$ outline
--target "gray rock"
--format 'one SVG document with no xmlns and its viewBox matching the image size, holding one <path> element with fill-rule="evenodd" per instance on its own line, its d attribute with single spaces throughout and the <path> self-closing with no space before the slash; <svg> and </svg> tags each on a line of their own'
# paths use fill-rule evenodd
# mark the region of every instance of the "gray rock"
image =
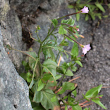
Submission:
<svg viewBox="0 0 110 110">
<path fill-rule="evenodd" d="M 37 11 L 38 8 L 41 3 L 45 1 L 46 0 L 11 0 L 10 3 L 10 4 L 15 11 L 16 9 L 17 13 L 19 13 L 21 15 L 29 15 L 34 12 Z"/>
<path fill-rule="evenodd" d="M 29 100 L 29 93 L 28 89 L 29 89 L 25 81 L 19 76 L 14 67 L 14 66 L 8 56 L 6 52 L 4 47 L 3 46 L 3 40 L 1 32 L 1 25 L 0 28 L 0 110 L 32 110 L 30 101 Z"/>
<path fill-rule="evenodd" d="M 3 37 L 3 41 L 5 46 L 8 45 L 9 45 L 14 48 L 20 50 L 26 49 L 25 48 L 25 44 L 23 44 L 22 39 L 22 29 L 21 24 L 14 10 L 11 9 L 9 3 L 7 1 L 3 0 L 2 4 L 0 4 L 1 7 L 2 5 L 2 11 L 1 18 L 0 23 L 1 21 L 1 29 Z M 7 52 L 9 52 L 9 56 L 12 61 L 17 69 L 18 70 L 20 69 L 21 63 L 23 59 L 23 57 L 22 53 L 19 52 L 6 49 Z"/>
<path fill-rule="evenodd" d="M 79 68 L 79 70 L 74 74 L 82 77 L 79 80 L 75 81 L 78 85 L 78 89 L 79 89 L 78 93 L 81 94 L 83 94 L 87 92 L 90 88 L 95 87 L 101 84 L 106 88 L 102 88 L 101 92 L 99 93 L 103 95 L 102 99 L 101 97 L 101 101 L 107 108 L 107 110 L 109 110 L 110 108 L 110 90 L 110 30 L 109 32 L 110 26 L 110 16 L 107 18 L 102 20 L 101 23 L 98 28 L 94 28 L 93 31 L 93 37 L 92 35 L 93 39 L 91 43 L 92 48 L 83 59 L 82 61 L 83 65 L 83 68 Z M 100 107 L 95 104 L 94 104 L 90 106 L 91 110 L 102 110 L 104 109 Z M 81 98 L 81 95 L 79 95 L 78 99 Z M 88 35 L 90 36 L 90 34 Z"/>
</svg>

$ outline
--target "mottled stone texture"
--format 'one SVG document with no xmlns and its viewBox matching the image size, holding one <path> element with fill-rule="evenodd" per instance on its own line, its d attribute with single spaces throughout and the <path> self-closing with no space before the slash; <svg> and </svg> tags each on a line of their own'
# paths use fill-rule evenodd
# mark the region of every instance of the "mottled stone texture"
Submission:
<svg viewBox="0 0 110 110">
<path fill-rule="evenodd" d="M 37 10 L 39 5 L 46 0 L 10 0 L 10 4 L 13 9 L 17 11 L 17 13 L 19 13 L 21 15 L 29 15 Z"/>
<path fill-rule="evenodd" d="M 3 40 L 1 32 L 1 25 L 0 28 L 0 110 L 32 110 L 30 101 L 29 100 L 29 93 L 28 89 L 29 89 L 25 81 L 19 76 L 14 67 L 14 66 L 8 56 L 6 52 L 4 47 L 3 46 Z"/>
<path fill-rule="evenodd" d="M 82 77 L 76 81 L 78 84 L 79 94 L 83 94 L 88 90 L 93 87 L 95 87 L 101 84 L 102 84 L 104 88 L 103 87 L 100 93 L 101 94 L 103 94 L 101 101 L 107 108 L 107 110 L 110 110 L 110 29 L 110 16 L 107 18 L 102 20 L 100 23 L 99 27 L 93 29 L 93 36 L 90 36 L 93 38 L 91 44 L 92 48 L 83 59 L 82 61 L 83 65 L 83 68 L 79 68 L 79 69 L 75 74 Z M 103 110 L 103 109 L 95 104 L 94 104 L 90 106 L 91 108 L 91 110 Z M 77 97 L 80 98 L 81 98 L 81 96 Z M 89 36 L 91 35 L 89 34 L 88 34 Z"/>
<path fill-rule="evenodd" d="M 1 14 L 2 12 L 0 19 L 1 17 L 0 21 L 1 25 L 1 30 L 3 37 L 3 41 L 5 46 L 8 45 L 9 45 L 14 48 L 20 50 L 22 49 L 22 51 L 24 47 L 25 47 L 22 41 L 22 31 L 21 24 L 14 10 L 11 9 L 9 4 L 8 1 L 4 0 L 2 0 L 2 4 L 0 4 L 1 8 L 2 6 L 1 10 Z M 23 57 L 22 53 L 14 51 L 11 51 L 7 49 L 5 50 L 10 53 L 9 56 L 17 69 L 19 69 L 22 61 Z"/>
</svg>

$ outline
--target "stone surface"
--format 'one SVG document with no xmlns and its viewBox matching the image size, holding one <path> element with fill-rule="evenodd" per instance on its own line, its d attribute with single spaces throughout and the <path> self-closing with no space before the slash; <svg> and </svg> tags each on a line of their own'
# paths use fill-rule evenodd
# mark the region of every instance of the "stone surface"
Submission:
<svg viewBox="0 0 110 110">
<path fill-rule="evenodd" d="M 83 59 L 82 61 L 83 65 L 83 68 L 79 68 L 79 70 L 74 74 L 82 77 L 76 81 L 78 85 L 78 92 L 79 94 L 83 94 L 87 92 L 86 91 L 93 87 L 95 87 L 101 84 L 106 88 L 102 88 L 100 94 L 103 94 L 101 101 L 107 108 L 107 110 L 109 110 L 110 108 L 110 75 L 110 30 L 109 32 L 110 26 L 110 14 L 109 17 L 105 19 L 103 19 L 100 23 L 99 27 L 93 29 L 93 36 L 90 36 L 94 38 L 93 39 L 91 43 L 92 48 Z M 94 104 L 90 106 L 91 110 L 103 110 L 103 109 L 95 104 Z M 81 96 L 77 97 L 80 98 L 81 98 Z"/>
<path fill-rule="evenodd" d="M 19 13 L 21 15 L 29 15 L 37 10 L 40 4 L 46 0 L 10 0 L 10 4 L 15 11 L 16 9 L 17 13 Z"/>
<path fill-rule="evenodd" d="M 2 4 L 0 4 L 1 8 L 2 6 L 1 10 L 1 14 L 0 17 L 1 29 L 3 37 L 3 41 L 5 46 L 8 45 L 9 45 L 14 48 L 19 50 L 23 50 L 25 48 L 25 44 L 23 44 L 22 39 L 22 30 L 20 21 L 19 21 L 18 17 L 13 9 L 11 9 L 9 4 L 8 1 L 4 0 L 2 0 Z M 23 61 L 23 57 L 22 53 L 19 52 L 6 49 L 7 52 L 9 52 L 9 56 L 17 69 L 18 71 L 21 65 L 22 59 Z"/>
<path fill-rule="evenodd" d="M 29 93 L 28 89 L 29 89 L 25 81 L 19 76 L 14 67 L 14 66 L 8 56 L 6 50 L 5 52 L 5 48 L 3 46 L 3 40 L 1 30 L 1 25 L 0 27 L 0 110 L 32 110 L 30 101 L 29 100 Z"/>
</svg>

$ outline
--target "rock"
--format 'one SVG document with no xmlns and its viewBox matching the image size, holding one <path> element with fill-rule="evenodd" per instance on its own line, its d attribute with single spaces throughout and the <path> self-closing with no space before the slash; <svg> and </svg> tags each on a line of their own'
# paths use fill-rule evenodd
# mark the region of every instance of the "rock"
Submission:
<svg viewBox="0 0 110 110">
<path fill-rule="evenodd" d="M 14 67 L 14 66 L 8 56 L 6 50 L 5 52 L 5 48 L 3 46 L 3 40 L 1 30 L 1 25 L 0 27 L 0 110 L 32 110 L 30 101 L 29 100 L 29 91 L 28 91 L 29 89 L 25 81 L 19 76 Z"/>
<path fill-rule="evenodd" d="M 8 1 L 3 0 L 2 4 L 1 5 L 2 8 L 1 13 L 2 13 L 1 16 L 1 20 L 0 18 L 1 24 L 1 29 L 3 37 L 3 41 L 5 46 L 8 45 L 9 45 L 15 49 L 21 50 L 25 49 L 25 44 L 23 44 L 22 39 L 22 29 L 21 24 L 18 18 L 18 17 L 13 9 L 11 9 L 9 4 Z M 9 52 L 9 56 L 10 58 L 14 64 L 17 70 L 20 71 L 21 63 L 23 59 L 23 57 L 22 53 L 19 52 L 6 49 L 7 52 Z"/>
<path fill-rule="evenodd" d="M 75 81 L 78 85 L 78 93 L 81 94 L 83 94 L 87 92 L 90 88 L 95 87 L 101 84 L 106 88 L 102 88 L 101 92 L 99 93 L 103 95 L 102 99 L 101 97 L 101 101 L 107 108 L 107 110 L 109 110 L 110 108 L 110 90 L 110 57 L 110 30 L 109 32 L 110 26 L 110 16 L 107 18 L 102 20 L 99 26 L 93 30 L 93 41 L 91 42 L 92 50 L 89 51 L 82 61 L 83 65 L 83 68 L 79 68 L 79 70 L 74 74 L 82 77 L 79 80 Z M 103 109 L 95 104 L 94 104 L 90 106 L 91 110 L 103 110 Z M 79 97 L 77 98 L 81 98 L 81 97 L 79 94 Z"/>
<path fill-rule="evenodd" d="M 25 0 L 27 1 L 23 0 L 11 0 L 10 3 L 10 4 L 15 11 L 16 9 L 17 13 L 19 13 L 21 15 L 29 15 L 37 10 L 40 4 L 46 0 Z"/>
</svg>

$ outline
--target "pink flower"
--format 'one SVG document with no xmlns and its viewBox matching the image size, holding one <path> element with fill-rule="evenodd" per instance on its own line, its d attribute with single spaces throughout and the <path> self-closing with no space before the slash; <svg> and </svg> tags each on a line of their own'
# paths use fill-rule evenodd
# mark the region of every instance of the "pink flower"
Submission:
<svg viewBox="0 0 110 110">
<path fill-rule="evenodd" d="M 82 53 L 84 53 L 84 56 L 87 52 L 88 51 L 91 49 L 90 44 L 86 45 L 85 44 L 83 48 L 82 49 Z"/>
<path fill-rule="evenodd" d="M 88 13 L 89 12 L 88 7 L 84 6 L 84 7 L 85 8 L 81 9 L 81 13 Z"/>
<path fill-rule="evenodd" d="M 79 31 L 79 29 L 76 30 Z"/>
</svg>

